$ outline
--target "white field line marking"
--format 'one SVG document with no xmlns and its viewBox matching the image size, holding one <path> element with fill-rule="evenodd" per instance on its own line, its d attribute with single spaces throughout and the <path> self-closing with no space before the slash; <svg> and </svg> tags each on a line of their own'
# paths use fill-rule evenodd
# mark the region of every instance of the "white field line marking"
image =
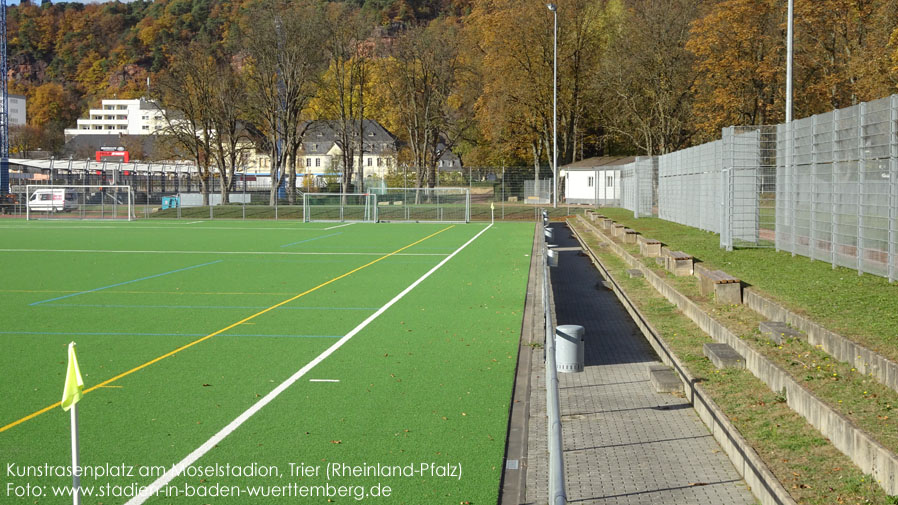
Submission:
<svg viewBox="0 0 898 505">
<path fill-rule="evenodd" d="M 323 229 L 325 230 L 329 230 L 351 225 L 355 224 L 357 223 L 345 223 L 347 224 L 343 224 L 330 227 L 326 228 Z"/>
<path fill-rule="evenodd" d="M 203 221 L 196 221 L 187 223 L 185 224 L 190 225 L 201 223 L 203 223 Z"/>
<path fill-rule="evenodd" d="M 341 381 L 338 379 L 310 379 L 309 382 L 314 382 L 333 383 L 338 383 Z"/>
<path fill-rule="evenodd" d="M 493 225 L 490 224 L 410 285 L 331 346 L 263 397 L 190 454 L 173 466 L 161 476 L 128 501 L 125 505 L 140 505 L 160 491 L 165 486 L 259 411 L 316 366 L 335 352 L 378 317 L 474 241 Z"/>
<path fill-rule="evenodd" d="M 105 253 L 132 254 L 201 254 L 210 255 L 217 254 L 240 255 L 323 255 L 334 256 L 338 255 L 349 256 L 383 256 L 391 253 L 377 252 L 312 252 L 290 251 L 214 251 L 160 250 L 99 250 L 77 249 L 0 249 L 0 252 L 37 252 L 50 253 L 54 252 L 63 253 L 88 253 L 92 254 Z M 392 256 L 447 256 L 447 253 L 397 253 Z"/>
</svg>

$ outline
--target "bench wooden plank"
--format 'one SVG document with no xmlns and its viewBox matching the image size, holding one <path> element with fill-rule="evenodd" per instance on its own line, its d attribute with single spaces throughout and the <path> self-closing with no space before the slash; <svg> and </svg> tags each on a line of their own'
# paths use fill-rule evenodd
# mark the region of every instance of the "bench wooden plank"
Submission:
<svg viewBox="0 0 898 505">
<path fill-rule="evenodd" d="M 740 280 L 720 270 L 716 270 L 708 273 L 709 278 L 710 277 L 711 281 L 717 284 L 736 283 L 740 282 Z"/>
</svg>

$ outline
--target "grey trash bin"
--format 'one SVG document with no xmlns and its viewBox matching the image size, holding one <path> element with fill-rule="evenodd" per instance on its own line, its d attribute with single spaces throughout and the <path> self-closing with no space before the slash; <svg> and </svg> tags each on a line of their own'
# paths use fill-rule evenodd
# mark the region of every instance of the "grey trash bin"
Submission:
<svg viewBox="0 0 898 505">
<path fill-rule="evenodd" d="M 547 262 L 550 267 L 558 267 L 558 252 L 550 247 L 547 251 Z"/>
<path fill-rule="evenodd" d="M 556 343 L 556 370 L 561 373 L 580 372 L 584 370 L 585 341 L 584 340 L 585 331 L 584 327 L 577 325 L 561 325 L 556 328 L 555 345 Z"/>
</svg>

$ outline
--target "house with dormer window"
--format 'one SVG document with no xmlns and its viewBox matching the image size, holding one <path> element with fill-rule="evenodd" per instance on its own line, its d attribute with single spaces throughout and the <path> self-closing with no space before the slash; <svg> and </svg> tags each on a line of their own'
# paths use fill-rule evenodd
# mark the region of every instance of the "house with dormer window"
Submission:
<svg viewBox="0 0 898 505">
<path fill-rule="evenodd" d="M 321 176 L 327 174 L 342 173 L 342 150 L 339 133 L 340 123 L 334 120 L 317 120 L 308 122 L 296 165 L 303 167 L 306 174 Z M 361 160 L 364 175 L 383 178 L 388 171 L 397 167 L 398 140 L 378 122 L 374 120 L 363 120 L 362 133 L 364 139 Z M 359 172 L 359 158 L 357 153 L 353 165 L 354 174 Z M 357 146 L 358 138 L 352 141 Z"/>
</svg>

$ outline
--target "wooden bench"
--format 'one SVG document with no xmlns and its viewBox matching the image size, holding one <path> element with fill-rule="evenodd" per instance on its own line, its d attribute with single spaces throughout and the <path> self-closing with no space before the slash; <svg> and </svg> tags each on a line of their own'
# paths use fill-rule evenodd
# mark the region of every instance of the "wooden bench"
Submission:
<svg viewBox="0 0 898 505">
<path fill-rule="evenodd" d="M 661 242 L 657 240 L 653 239 L 648 239 L 641 236 L 637 239 L 640 249 L 640 255 L 647 257 L 661 257 Z"/>
<path fill-rule="evenodd" d="M 670 251 L 667 255 L 667 269 L 676 276 L 688 276 L 693 275 L 693 257 L 681 251 Z"/>
<path fill-rule="evenodd" d="M 624 228 L 622 236 L 623 243 L 634 244 L 637 242 L 637 237 L 639 236 L 639 232 L 628 228 Z"/>
<path fill-rule="evenodd" d="M 698 265 L 694 265 L 694 270 L 699 278 L 701 294 L 707 296 L 713 292 L 715 296 L 715 302 L 722 304 L 742 304 L 741 283 L 739 279 L 732 276 L 721 270 L 711 270 L 705 267 Z"/>
</svg>

